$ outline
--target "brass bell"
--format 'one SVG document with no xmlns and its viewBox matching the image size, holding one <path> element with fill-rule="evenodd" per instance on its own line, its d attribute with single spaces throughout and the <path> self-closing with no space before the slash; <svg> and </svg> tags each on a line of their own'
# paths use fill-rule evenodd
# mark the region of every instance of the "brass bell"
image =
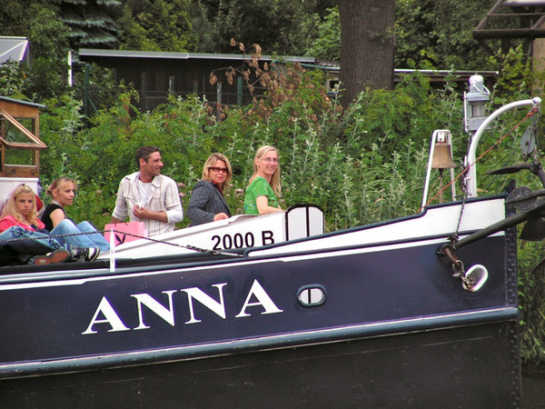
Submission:
<svg viewBox="0 0 545 409">
<path fill-rule="evenodd" d="M 455 168 L 457 166 L 453 160 L 452 156 L 451 147 L 449 143 L 443 142 L 437 142 L 435 145 L 433 154 L 432 163 L 432 168 L 437 169 Z"/>
</svg>

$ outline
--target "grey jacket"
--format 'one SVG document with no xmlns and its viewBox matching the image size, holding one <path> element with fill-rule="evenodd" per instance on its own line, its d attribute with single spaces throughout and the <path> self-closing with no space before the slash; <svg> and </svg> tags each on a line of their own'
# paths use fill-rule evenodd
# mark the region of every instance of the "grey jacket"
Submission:
<svg viewBox="0 0 545 409">
<path fill-rule="evenodd" d="M 222 194 L 211 182 L 207 181 L 201 180 L 195 186 L 192 192 L 187 213 L 187 214 L 191 221 L 191 225 L 196 225 L 211 222 L 216 214 L 221 212 L 226 213 L 230 218 L 231 214 Z"/>
</svg>

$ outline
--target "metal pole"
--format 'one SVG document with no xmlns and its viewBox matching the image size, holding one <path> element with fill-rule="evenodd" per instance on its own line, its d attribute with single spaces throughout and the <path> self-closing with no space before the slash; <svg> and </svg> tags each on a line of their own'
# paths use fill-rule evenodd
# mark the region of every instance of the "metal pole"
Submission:
<svg viewBox="0 0 545 409">
<path fill-rule="evenodd" d="M 537 97 L 531 99 L 516 101 L 506 105 L 498 109 L 485 119 L 483 123 L 479 127 L 473 136 L 471 142 L 466 158 L 466 162 L 464 165 L 469 168 L 467 176 L 467 181 L 468 197 L 477 197 L 477 180 L 475 164 L 476 154 L 476 150 L 480 139 L 484 131 L 493 120 L 503 113 L 514 108 L 527 105 L 539 105 L 541 102 L 541 98 Z"/>
</svg>

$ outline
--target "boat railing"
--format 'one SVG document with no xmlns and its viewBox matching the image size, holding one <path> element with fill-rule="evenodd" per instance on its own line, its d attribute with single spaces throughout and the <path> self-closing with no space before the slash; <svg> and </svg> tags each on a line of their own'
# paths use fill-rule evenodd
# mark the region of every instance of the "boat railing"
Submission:
<svg viewBox="0 0 545 409">
<path fill-rule="evenodd" d="M 477 197 L 477 171 L 476 166 L 477 162 L 476 153 L 479 142 L 484 132 L 494 120 L 507 111 L 524 106 L 533 106 L 527 116 L 528 118 L 540 110 L 541 98 L 533 97 L 535 98 L 516 101 L 505 105 L 496 110 L 490 115 L 484 118 L 479 122 L 475 132 L 471 137 L 470 145 L 467 153 L 465 157 L 462 172 L 455 177 L 453 167 L 456 166 L 448 161 L 452 161 L 452 139 L 451 132 L 446 129 L 438 129 L 433 132 L 430 145 L 430 151 L 421 207 L 421 212 L 428 203 L 429 188 L 431 177 L 431 170 L 435 168 L 442 173 L 444 169 L 450 168 L 450 183 L 452 194 L 452 201 L 456 200 L 455 183 L 458 178 L 463 177 L 464 195 L 467 199 Z M 437 156 L 438 152 L 444 156 L 438 161 L 442 164 L 437 164 L 438 159 Z M 471 124 L 476 124 L 474 120 Z M 470 127 L 467 131 L 472 131 Z M 440 150 L 437 148 L 445 148 Z M 469 122 L 466 117 L 466 122 Z"/>
<path fill-rule="evenodd" d="M 539 110 L 542 98 L 536 97 L 535 98 L 516 101 L 505 105 L 495 111 L 484 120 L 472 137 L 469 149 L 464 161 L 464 165 L 467 170 L 465 178 L 465 183 L 468 197 L 477 197 L 477 184 L 476 161 L 476 150 L 483 133 L 492 122 L 494 120 L 502 114 L 508 111 L 519 107 L 531 105 L 535 111 Z"/>
</svg>

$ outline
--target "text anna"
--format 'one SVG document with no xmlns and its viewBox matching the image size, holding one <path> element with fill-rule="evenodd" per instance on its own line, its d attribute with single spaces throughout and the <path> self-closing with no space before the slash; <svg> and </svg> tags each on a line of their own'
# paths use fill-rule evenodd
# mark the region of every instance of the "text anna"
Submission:
<svg viewBox="0 0 545 409">
<path fill-rule="evenodd" d="M 138 325 L 133 328 L 128 327 L 106 296 L 102 297 L 86 329 L 81 335 L 96 334 L 100 332 L 114 332 L 147 329 L 151 327 L 145 321 L 144 306 L 154 314 L 173 327 L 176 325 L 173 298 L 175 294 L 184 294 L 187 300 L 189 319 L 183 324 L 195 324 L 201 322 L 195 311 L 195 301 L 211 311 L 220 318 L 225 320 L 227 317 L 223 290 L 227 283 L 219 283 L 211 285 L 217 289 L 217 299 L 213 298 L 197 287 L 161 291 L 166 297 L 168 306 L 164 305 L 146 293 L 131 294 L 130 297 L 135 298 L 135 312 L 138 317 Z M 257 280 L 253 280 L 252 284 L 239 311 L 234 317 L 239 318 L 251 317 L 251 313 L 247 310 L 251 307 L 259 307 L 259 314 L 275 314 L 284 312 L 274 302 Z M 257 309 L 251 308 L 252 312 L 257 313 Z"/>
</svg>

